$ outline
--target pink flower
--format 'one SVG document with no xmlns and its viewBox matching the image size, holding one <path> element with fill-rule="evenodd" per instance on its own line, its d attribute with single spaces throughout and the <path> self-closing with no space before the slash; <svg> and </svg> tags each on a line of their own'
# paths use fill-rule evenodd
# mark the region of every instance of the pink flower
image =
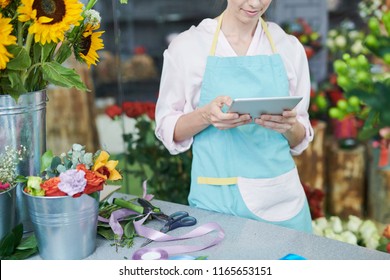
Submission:
<svg viewBox="0 0 390 280">
<path fill-rule="evenodd" d="M 8 190 L 6 189 L 10 188 L 10 184 L 8 183 L 4 183 L 0 182 L 0 190 Z"/>
<path fill-rule="evenodd" d="M 83 172 L 85 171 L 72 169 L 64 172 L 59 175 L 60 180 L 61 180 L 59 184 L 58 183 L 58 188 L 63 192 L 67 193 L 70 196 L 83 192 L 86 186 L 87 182 L 85 178 L 85 174 L 87 173 Z"/>
</svg>

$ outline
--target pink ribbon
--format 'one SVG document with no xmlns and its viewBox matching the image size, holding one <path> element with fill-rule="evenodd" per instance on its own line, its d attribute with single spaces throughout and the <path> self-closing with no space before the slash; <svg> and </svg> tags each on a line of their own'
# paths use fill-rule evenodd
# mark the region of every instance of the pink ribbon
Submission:
<svg viewBox="0 0 390 280">
<path fill-rule="evenodd" d="M 119 241 L 122 238 L 123 234 L 123 229 L 119 222 L 120 221 L 124 218 L 130 215 L 135 214 L 140 214 L 130 209 L 121 208 L 123 209 L 119 209 L 112 212 L 109 219 L 104 218 L 100 216 L 98 216 L 98 220 L 102 222 L 108 223 L 113 231 L 118 237 Z M 147 180 L 143 181 L 143 197 L 144 199 L 149 201 L 153 199 L 154 195 L 148 194 L 147 193 Z"/>
<path fill-rule="evenodd" d="M 163 242 L 188 239 L 202 236 L 214 231 L 218 232 L 217 238 L 210 243 L 205 245 L 178 245 L 162 247 L 154 248 L 146 248 L 142 248 L 136 251 L 133 256 L 140 256 L 139 252 L 141 249 L 143 254 L 149 251 L 147 250 L 153 251 L 157 249 L 165 250 L 169 254 L 178 254 L 185 253 L 194 252 L 206 249 L 216 245 L 224 239 L 225 235 L 224 231 L 217 223 L 213 222 L 207 223 L 196 228 L 190 232 L 181 236 L 174 237 L 156 230 L 143 226 L 144 221 L 150 216 L 148 215 L 138 221 L 134 221 L 134 226 L 136 231 L 138 235 L 157 241 Z"/>
</svg>

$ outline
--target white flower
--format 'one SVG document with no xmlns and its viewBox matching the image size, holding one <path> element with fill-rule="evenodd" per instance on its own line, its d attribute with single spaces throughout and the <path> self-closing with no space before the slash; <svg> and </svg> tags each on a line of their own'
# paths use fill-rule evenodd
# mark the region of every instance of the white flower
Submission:
<svg viewBox="0 0 390 280">
<path fill-rule="evenodd" d="M 359 54 L 363 52 L 364 48 L 363 43 L 362 45 L 362 41 L 358 40 L 357 39 L 351 47 L 351 49 L 352 53 L 357 54 Z"/>
<path fill-rule="evenodd" d="M 318 229 L 320 229 L 322 231 L 326 228 L 328 227 L 328 222 L 326 218 L 324 217 L 320 217 L 316 219 L 315 218 L 315 223 Z"/>
<path fill-rule="evenodd" d="M 352 215 L 350 215 L 347 224 L 347 229 L 352 232 L 354 233 L 358 233 L 359 232 L 359 228 L 363 222 L 359 217 Z"/>
<path fill-rule="evenodd" d="M 350 244 L 357 245 L 358 240 L 356 236 L 353 232 L 347 230 L 347 231 L 342 232 L 341 235 L 342 241 L 346 242 Z"/>
<path fill-rule="evenodd" d="M 333 216 L 329 218 L 330 225 L 332 229 L 335 233 L 341 233 L 343 231 L 343 227 L 342 222 L 340 218 L 336 216 Z"/>
<path fill-rule="evenodd" d="M 312 225 L 313 231 L 314 234 L 319 236 L 323 236 L 324 232 L 323 233 L 323 228 L 322 228 L 314 221 L 312 221 Z"/>
<path fill-rule="evenodd" d="M 369 237 L 371 238 L 365 239 L 364 238 L 364 242 L 367 248 L 372 249 L 377 249 L 378 245 L 379 245 L 379 241 L 380 237 L 378 233 L 374 233 L 374 234 Z"/>
<path fill-rule="evenodd" d="M 101 17 L 99 12 L 93 9 L 91 9 L 86 11 L 85 12 L 85 18 L 86 22 L 94 27 L 98 27 L 99 26 L 101 21 Z"/>
<path fill-rule="evenodd" d="M 338 46 L 340 48 L 344 48 L 346 46 L 347 42 L 345 37 L 341 35 L 340 35 L 335 38 L 335 42 L 336 46 Z"/>
<path fill-rule="evenodd" d="M 338 31 L 334 29 L 330 29 L 332 30 L 329 30 L 328 35 L 328 37 L 330 37 L 334 38 L 338 35 Z"/>
<path fill-rule="evenodd" d="M 358 31 L 354 30 L 353 30 L 348 33 L 348 37 L 352 40 L 354 40 L 360 37 L 360 33 Z"/>
<path fill-rule="evenodd" d="M 373 221 L 369 220 L 367 220 L 363 222 L 359 229 L 359 232 L 364 240 L 369 240 L 374 234 L 378 234 L 376 225 L 375 225 Z"/>
</svg>

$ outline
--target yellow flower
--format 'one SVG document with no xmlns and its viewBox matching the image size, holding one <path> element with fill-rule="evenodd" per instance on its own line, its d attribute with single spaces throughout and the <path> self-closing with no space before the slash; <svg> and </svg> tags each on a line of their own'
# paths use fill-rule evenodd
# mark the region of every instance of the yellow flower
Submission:
<svg viewBox="0 0 390 280">
<path fill-rule="evenodd" d="M 109 162 L 109 155 L 106 151 L 101 151 L 92 168 L 93 171 L 99 176 L 105 179 L 106 180 L 117 180 L 122 179 L 122 177 L 119 172 L 114 168 L 118 165 L 118 161 L 110 160 Z"/>
<path fill-rule="evenodd" d="M 10 2 L 10 0 L 0 0 L 0 8 L 4 8 L 7 7 Z"/>
<path fill-rule="evenodd" d="M 83 10 L 83 4 L 76 0 L 22 0 L 22 4 L 18 9 L 19 16 L 18 19 L 22 22 L 32 21 L 32 23 L 28 30 L 29 34 L 34 34 L 35 41 L 44 44 L 52 42 L 52 41 L 56 43 L 64 40 L 64 36 L 67 31 L 69 31 L 72 26 L 79 26 L 81 20 L 83 19 L 81 15 Z"/>
<path fill-rule="evenodd" d="M 9 18 L 3 18 L 1 14 L 0 15 L 0 70 L 6 69 L 6 65 L 13 56 L 6 48 L 6 46 L 12 45 L 16 44 L 16 37 L 12 35 L 11 34 L 13 29 L 11 24 L 10 23 L 11 19 Z"/>
<path fill-rule="evenodd" d="M 104 48 L 103 40 L 100 38 L 104 31 L 97 32 L 93 32 L 93 30 L 98 28 L 100 27 L 94 28 L 91 26 L 89 24 L 83 34 L 83 36 L 80 43 L 80 50 L 79 55 L 85 62 L 88 66 L 89 69 L 91 65 L 91 64 L 96 65 L 96 64 L 99 60 L 99 55 L 98 57 L 97 51 Z"/>
</svg>

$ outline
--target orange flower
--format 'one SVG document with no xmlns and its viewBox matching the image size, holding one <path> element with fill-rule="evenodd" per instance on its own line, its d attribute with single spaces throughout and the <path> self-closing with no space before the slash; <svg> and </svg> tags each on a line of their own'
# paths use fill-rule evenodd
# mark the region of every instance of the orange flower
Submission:
<svg viewBox="0 0 390 280">
<path fill-rule="evenodd" d="M 85 188 L 83 193 L 86 194 L 90 194 L 97 191 L 101 191 L 103 189 L 105 181 L 104 178 L 103 178 L 94 172 L 86 168 L 84 164 L 80 164 L 75 168 L 78 170 L 83 170 L 85 173 L 85 179 L 87 180 L 87 184 Z"/>
<path fill-rule="evenodd" d="M 45 196 L 67 196 L 67 194 L 58 189 L 58 185 L 60 181 L 60 178 L 58 177 L 53 177 L 42 183 L 41 182 L 41 187 L 45 192 Z"/>
<path fill-rule="evenodd" d="M 388 225 L 387 225 L 383 232 L 383 236 L 386 238 L 390 239 L 390 224 Z"/>
</svg>

